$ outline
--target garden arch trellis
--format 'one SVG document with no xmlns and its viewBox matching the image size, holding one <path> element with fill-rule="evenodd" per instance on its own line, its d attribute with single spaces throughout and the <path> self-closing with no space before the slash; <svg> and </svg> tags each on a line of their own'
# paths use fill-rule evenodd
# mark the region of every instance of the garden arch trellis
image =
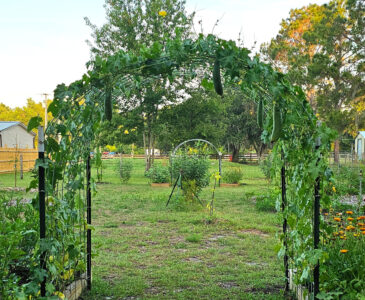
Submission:
<svg viewBox="0 0 365 300">
<path fill-rule="evenodd" d="M 327 153 L 332 136 L 332 132 L 325 125 L 317 126 L 317 119 L 306 100 L 306 96 L 300 87 L 291 85 L 285 75 L 273 70 L 270 65 L 260 62 L 258 57 L 251 58 L 247 49 L 237 47 L 234 42 L 219 39 L 212 35 L 205 36 L 201 35 L 196 39 L 181 40 L 179 35 L 163 44 L 156 41 L 151 48 L 142 47 L 139 55 L 122 51 L 105 58 L 97 57 L 88 64 L 88 72 L 79 80 L 67 86 L 63 84 L 58 86 L 54 93 L 54 100 L 49 108 L 55 119 L 47 126 L 46 153 L 49 160 L 46 164 L 51 162 L 84 160 L 88 158 L 95 132 L 104 118 L 104 102 L 123 97 L 127 98 L 153 80 L 164 78 L 172 84 L 176 77 L 183 76 L 188 79 L 196 78 L 196 69 L 205 69 L 202 85 L 208 88 L 211 75 L 210 67 L 213 65 L 224 71 L 225 84 L 240 88 L 247 99 L 256 103 L 262 102 L 263 112 L 267 117 L 263 125 L 263 140 L 270 144 L 274 121 L 279 117 L 282 125 L 280 135 L 274 144 L 272 172 L 279 174 L 284 170 L 284 180 L 282 216 L 292 230 L 290 241 L 285 233 L 282 237 L 283 245 L 281 253 L 286 255 L 288 247 L 294 255 L 292 259 L 294 266 L 298 271 L 298 277 L 305 281 L 313 279 L 309 272 L 315 267 L 309 258 L 314 254 L 321 259 L 324 253 L 313 244 L 313 234 L 303 237 L 300 232 L 313 232 L 313 185 L 321 178 L 325 179 L 326 163 L 319 158 Z M 77 169 L 69 171 L 69 164 L 63 164 L 61 172 L 71 172 L 71 179 L 81 172 Z M 70 191 L 80 188 L 74 182 L 70 185 Z M 40 123 L 33 119 L 30 130 Z M 315 145 L 318 138 L 322 141 L 321 145 Z M 53 187 L 48 187 L 48 193 L 52 192 Z"/>
<path fill-rule="evenodd" d="M 182 146 L 190 142 L 203 142 L 209 145 L 217 152 L 219 161 L 219 175 L 222 176 L 222 154 L 215 146 L 215 145 L 208 141 L 203 139 L 190 139 L 180 143 L 180 144 L 175 147 L 170 157 L 170 165 L 172 170 L 173 164 L 173 159 L 175 156 L 178 149 Z M 173 180 L 172 175 L 172 171 L 171 174 L 171 183 Z M 221 179 L 219 179 L 219 184 L 220 186 Z"/>
</svg>

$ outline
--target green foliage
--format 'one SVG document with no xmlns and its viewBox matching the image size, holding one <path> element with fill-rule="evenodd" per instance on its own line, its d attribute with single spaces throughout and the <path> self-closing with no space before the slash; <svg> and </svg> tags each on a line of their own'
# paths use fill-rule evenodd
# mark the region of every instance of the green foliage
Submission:
<svg viewBox="0 0 365 300">
<path fill-rule="evenodd" d="M 358 168 L 343 166 L 333 169 L 334 174 L 333 179 L 333 185 L 336 191 L 335 194 L 338 195 L 358 195 L 360 191 L 360 177 L 359 172 L 361 168 L 364 173 L 365 169 L 364 167 Z M 363 182 L 363 190 L 365 189 L 365 185 Z M 333 190 L 329 190 L 330 193 L 334 191 Z"/>
<path fill-rule="evenodd" d="M 259 165 L 261 170 L 265 176 L 268 180 L 272 179 L 272 173 L 271 175 L 272 169 L 272 162 L 273 158 L 271 154 L 270 154 L 264 159 L 260 160 Z"/>
<path fill-rule="evenodd" d="M 120 179 L 123 183 L 127 183 L 131 177 L 131 174 L 133 170 L 133 164 L 131 160 L 123 159 L 119 161 L 117 165 L 117 174 L 119 175 Z"/>
<path fill-rule="evenodd" d="M 362 267 L 365 263 L 365 259 L 363 254 L 363 250 L 365 246 L 365 235 L 363 229 L 364 219 L 358 219 L 358 217 L 365 218 L 365 217 L 353 214 L 351 209 L 340 213 L 336 213 L 332 211 L 324 217 L 325 223 L 330 229 L 327 236 L 324 239 L 324 248 L 327 252 L 325 261 L 321 264 L 320 275 L 321 289 L 324 293 L 322 299 L 338 299 L 338 297 L 342 299 L 361 299 L 365 292 L 365 272 Z M 330 295 L 336 295 L 336 297 L 331 298 Z M 326 298 L 324 294 L 328 294 Z"/>
<path fill-rule="evenodd" d="M 168 183 L 170 180 L 170 172 L 168 167 L 156 164 L 155 164 L 146 172 L 146 176 L 150 179 L 152 183 Z"/>
<path fill-rule="evenodd" d="M 34 261 L 37 257 L 33 257 L 33 252 L 37 251 L 38 243 L 37 245 L 38 226 L 38 216 L 33 208 L 28 204 L 25 205 L 20 203 L 21 199 L 15 199 L 11 200 L 11 195 L 2 194 L 0 197 L 0 285 L 0 298 L 5 299 L 16 299 L 25 293 L 26 289 L 25 284 L 29 283 L 36 269 L 33 270 L 32 266 Z"/>
<path fill-rule="evenodd" d="M 276 212 L 276 199 L 277 197 L 273 194 L 267 194 L 265 195 L 261 195 L 256 197 L 256 199 L 255 206 L 258 211 L 275 212 Z"/>
<path fill-rule="evenodd" d="M 243 177 L 243 171 L 241 167 L 229 167 L 223 171 L 223 181 L 224 183 L 228 183 L 235 184 L 240 182 L 240 181 Z"/>
</svg>

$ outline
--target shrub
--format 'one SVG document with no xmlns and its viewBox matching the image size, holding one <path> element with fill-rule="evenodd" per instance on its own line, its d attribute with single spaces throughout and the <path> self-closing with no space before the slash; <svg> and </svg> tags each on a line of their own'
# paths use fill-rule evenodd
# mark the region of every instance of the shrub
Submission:
<svg viewBox="0 0 365 300">
<path fill-rule="evenodd" d="M 243 172 L 241 168 L 239 167 L 231 167 L 226 170 L 224 170 L 223 175 L 223 182 L 233 184 L 237 184 L 243 177 Z"/>
<path fill-rule="evenodd" d="M 146 176 L 150 179 L 152 183 L 168 183 L 170 180 L 170 175 L 169 168 L 165 166 L 159 165 L 154 165 L 146 172 Z"/>
<path fill-rule="evenodd" d="M 184 155 L 173 160 L 172 169 L 173 177 L 178 178 L 181 170 L 182 178 L 182 187 L 184 195 L 186 201 L 190 202 L 194 202 L 194 196 L 196 196 L 201 192 L 202 188 L 206 187 L 209 183 L 209 173 L 208 173 L 210 165 L 208 158 L 206 156 L 192 155 Z"/>
<path fill-rule="evenodd" d="M 117 165 L 117 171 L 120 178 L 123 183 L 124 183 L 128 182 L 131 176 L 133 165 L 131 160 L 120 160 Z"/>
</svg>

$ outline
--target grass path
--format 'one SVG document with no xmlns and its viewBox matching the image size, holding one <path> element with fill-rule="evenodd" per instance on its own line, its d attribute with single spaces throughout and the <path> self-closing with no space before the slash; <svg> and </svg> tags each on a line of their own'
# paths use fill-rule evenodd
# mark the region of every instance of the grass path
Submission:
<svg viewBox="0 0 365 300">
<path fill-rule="evenodd" d="M 134 170 L 131 181 L 127 184 L 121 185 L 113 170 L 113 161 L 108 161 L 103 180 L 107 183 L 98 185 L 98 192 L 93 198 L 93 223 L 96 229 L 93 233 L 93 244 L 98 247 L 98 254 L 93 260 L 93 288 L 91 293 L 84 296 L 83 299 L 282 299 L 283 275 L 281 264 L 276 255 L 275 248 L 278 242 L 276 235 L 280 228 L 277 217 L 274 213 L 258 212 L 251 198 L 253 194 L 260 195 L 269 187 L 257 166 L 243 166 L 245 175 L 244 185 L 238 188 L 219 188 L 216 192 L 216 221 L 209 224 L 207 220 L 208 215 L 206 211 L 179 211 L 173 201 L 171 207 L 164 207 L 172 188 L 151 188 L 143 174 L 143 160 L 134 160 Z M 208 199 L 212 196 L 210 189 L 206 188 L 202 195 L 201 199 Z M 223 170 L 229 163 L 225 162 Z"/>
</svg>

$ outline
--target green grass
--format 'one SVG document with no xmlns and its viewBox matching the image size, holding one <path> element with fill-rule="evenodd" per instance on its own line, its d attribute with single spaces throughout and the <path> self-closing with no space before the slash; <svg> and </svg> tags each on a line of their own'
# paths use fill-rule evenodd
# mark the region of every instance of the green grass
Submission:
<svg viewBox="0 0 365 300">
<path fill-rule="evenodd" d="M 134 159 L 132 177 L 129 183 L 122 185 L 116 173 L 114 165 L 118 160 L 105 160 L 103 174 L 103 184 L 97 184 L 98 192 L 92 198 L 92 222 L 95 229 L 92 234 L 93 250 L 98 253 L 93 259 L 93 284 L 92 291 L 83 295 L 83 299 L 249 299 L 283 299 L 284 274 L 281 261 L 277 259 L 275 249 L 278 243 L 276 235 L 281 230 L 276 213 L 257 211 L 252 196 L 266 194 L 270 186 L 257 166 L 243 165 L 244 175 L 241 186 L 232 188 L 224 187 L 216 189 L 215 215 L 212 219 L 204 208 L 180 210 L 174 197 L 168 207 L 165 205 L 172 188 L 150 187 L 148 179 L 144 175 L 144 160 Z M 1 187 L 12 186 L 11 175 L 0 175 Z M 211 200 L 211 186 L 204 189 L 200 197 L 203 201 Z M 212 161 L 211 171 L 218 171 L 218 165 L 216 161 Z M 25 187 L 30 178 L 29 173 L 23 182 Z M 223 169 L 228 166 L 234 163 L 224 162 Z M 93 178 L 97 174 L 93 169 Z"/>
<path fill-rule="evenodd" d="M 206 210 L 178 210 L 174 197 L 167 209 L 165 205 L 172 188 L 152 188 L 144 176 L 144 161 L 135 159 L 132 177 L 129 183 L 121 184 L 112 166 L 116 161 L 106 161 L 103 180 L 105 184 L 98 184 L 98 192 L 93 198 L 93 224 L 97 228 L 93 234 L 93 244 L 98 246 L 98 254 L 93 260 L 93 288 L 91 293 L 85 295 L 85 299 L 140 299 L 282 299 L 283 278 L 282 263 L 278 260 L 274 249 L 278 242 L 275 236 L 280 229 L 277 217 L 274 213 L 258 212 L 250 196 L 266 192 L 269 187 L 258 166 L 244 165 L 244 185 L 238 188 L 218 188 L 216 192 L 216 208 L 215 217 L 211 223 Z M 211 196 L 211 186 L 202 192 L 201 199 L 209 200 Z M 216 171 L 218 166 L 216 161 L 212 161 L 212 171 Z M 223 169 L 232 163 L 224 162 Z"/>
</svg>

